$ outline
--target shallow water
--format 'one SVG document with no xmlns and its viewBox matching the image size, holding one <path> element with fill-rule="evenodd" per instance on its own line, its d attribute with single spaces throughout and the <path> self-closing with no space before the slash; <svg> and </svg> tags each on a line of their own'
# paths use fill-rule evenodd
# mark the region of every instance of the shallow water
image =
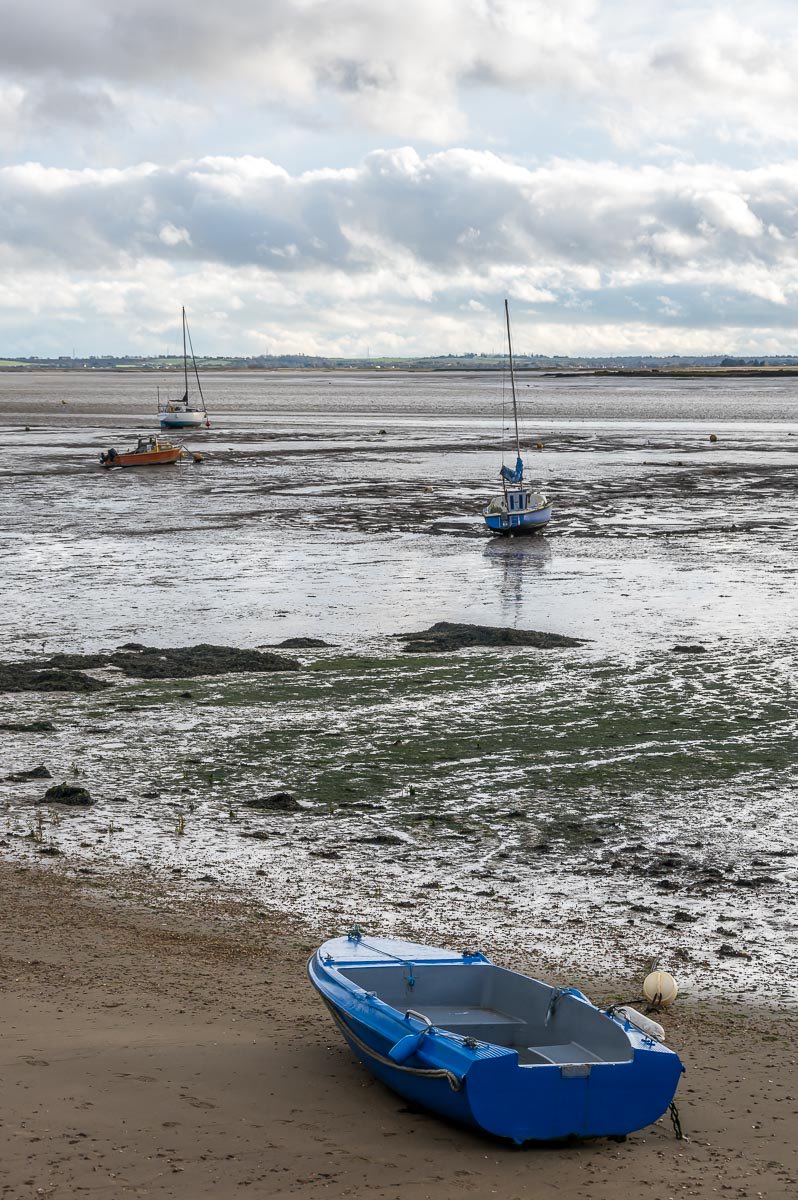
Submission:
<svg viewBox="0 0 798 1200">
<path fill-rule="evenodd" d="M 555 519 L 542 539 L 492 540 L 477 513 L 495 486 L 501 443 L 501 380 L 481 375 L 253 373 L 210 375 L 206 387 L 213 428 L 185 436 L 206 461 L 147 471 L 101 471 L 96 455 L 152 427 L 154 375 L 0 375 L 4 452 L 0 465 L 0 542 L 5 584 L 0 620 L 2 658 L 109 647 L 131 639 L 161 646 L 211 642 L 253 646 L 300 634 L 324 638 L 333 649 L 295 652 L 306 668 L 297 674 L 150 683 L 127 680 L 91 697 L 0 696 L 0 719 L 49 716 L 60 735 L 3 734 L 8 771 L 46 762 L 54 776 L 79 775 L 101 803 L 88 812 L 37 821 L 32 801 L 44 784 L 0 785 L 8 806 L 5 854 L 36 854 L 43 839 L 97 865 L 131 862 L 180 873 L 187 886 L 231 886 L 255 901 L 300 912 L 325 932 L 356 919 L 370 927 L 523 949 L 550 969 L 589 963 L 606 973 L 638 972 L 656 955 L 694 988 L 738 987 L 778 995 L 796 950 L 794 792 L 795 537 L 798 405 L 792 380 L 536 379 L 522 388 L 524 441 L 545 443 L 525 458 L 555 503 Z M 438 657 L 403 656 L 392 634 L 443 619 L 533 628 L 591 639 L 567 651 L 474 650 Z M 287 787 L 308 807 L 297 817 L 252 813 L 246 800 Z M 750 959 L 717 958 L 723 942 L 750 954 Z M 684 643 L 704 645 L 703 654 L 673 650 Z"/>
</svg>

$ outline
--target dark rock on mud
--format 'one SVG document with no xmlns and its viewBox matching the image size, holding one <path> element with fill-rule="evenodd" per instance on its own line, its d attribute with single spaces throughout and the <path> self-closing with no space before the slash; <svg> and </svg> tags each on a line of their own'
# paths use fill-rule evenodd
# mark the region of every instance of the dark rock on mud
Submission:
<svg viewBox="0 0 798 1200">
<path fill-rule="evenodd" d="M 28 733 L 51 732 L 55 732 L 55 725 L 51 722 L 47 720 L 38 720 L 40 721 L 22 722 L 0 722 L 0 731 Z"/>
<path fill-rule="evenodd" d="M 405 844 L 402 838 L 393 834 L 380 833 L 378 834 L 352 839 L 353 841 L 364 844 L 393 846 Z"/>
<path fill-rule="evenodd" d="M 106 682 L 92 678 L 78 670 L 52 667 L 49 662 L 44 664 L 20 663 L 0 663 L 0 691 L 11 692 L 35 691 L 40 692 L 94 692 L 111 686 Z"/>
<path fill-rule="evenodd" d="M 39 854 L 49 856 L 63 856 L 63 851 L 54 846 L 41 846 L 37 849 Z"/>
<path fill-rule="evenodd" d="M 44 793 L 43 802 L 52 802 L 81 807 L 87 807 L 95 803 L 87 789 L 77 785 L 62 783 L 51 787 Z"/>
<path fill-rule="evenodd" d="M 672 651 L 680 653 L 698 654 L 707 652 L 707 647 L 700 644 L 677 644 L 672 647 Z"/>
<path fill-rule="evenodd" d="M 728 943 L 722 943 L 717 952 L 718 957 L 727 958 L 733 958 L 750 959 L 751 955 L 745 951 L 736 948 Z"/>
<path fill-rule="evenodd" d="M 206 675 L 216 675 L 232 673 L 255 673 L 298 669 L 298 663 L 293 659 L 270 652 L 207 644 L 200 644 L 192 647 L 163 648 L 145 647 L 139 650 L 121 648 L 109 654 L 56 654 L 42 664 L 44 667 L 71 670 L 116 667 L 129 677 L 147 679 L 190 678 Z"/>
<path fill-rule="evenodd" d="M 292 794 L 285 792 L 279 792 L 268 796 L 255 798 L 244 802 L 244 807 L 260 811 L 276 812 L 283 813 L 302 811 L 302 807 Z"/>
<path fill-rule="evenodd" d="M 331 648 L 331 644 L 324 641 L 324 640 L 311 637 L 303 637 L 291 637 L 275 644 L 275 648 L 298 649 Z"/>
<path fill-rule="evenodd" d="M 542 649 L 577 647 L 587 640 L 544 632 L 438 621 L 427 630 L 413 633 L 406 633 L 393 635 L 404 640 L 403 652 L 410 653 L 449 652 L 473 646 L 497 647 L 502 646 L 526 646 Z"/>
<path fill-rule="evenodd" d="M 4 782 L 25 782 L 33 780 L 52 777 L 50 772 L 45 766 L 41 765 L 30 769 L 26 771 L 15 772 L 5 777 Z"/>
</svg>

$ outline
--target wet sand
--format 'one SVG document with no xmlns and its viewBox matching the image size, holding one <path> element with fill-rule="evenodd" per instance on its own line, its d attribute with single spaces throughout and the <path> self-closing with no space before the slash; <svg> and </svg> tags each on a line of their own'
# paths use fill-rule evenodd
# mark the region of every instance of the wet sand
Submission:
<svg viewBox="0 0 798 1200">
<path fill-rule="evenodd" d="M 664 1018 L 670 1042 L 689 1067 L 678 1098 L 687 1141 L 677 1142 L 667 1119 L 617 1145 L 608 1141 L 515 1149 L 413 1111 L 354 1062 L 304 979 L 304 964 L 315 937 L 290 919 L 215 898 L 185 898 L 141 875 L 86 876 L 74 881 L 58 863 L 43 871 L 0 864 L 0 973 L 4 1102 L 0 1134 L 0 1194 L 4 1197 L 215 1197 L 361 1197 L 445 1200 L 465 1194 L 514 1198 L 584 1195 L 592 1200 L 688 1196 L 794 1197 L 798 1188 L 798 1083 L 796 1079 L 796 1013 L 745 1008 L 738 1003 L 682 1001 Z M 594 981 L 572 978 L 597 1000 L 603 998 Z"/>
</svg>

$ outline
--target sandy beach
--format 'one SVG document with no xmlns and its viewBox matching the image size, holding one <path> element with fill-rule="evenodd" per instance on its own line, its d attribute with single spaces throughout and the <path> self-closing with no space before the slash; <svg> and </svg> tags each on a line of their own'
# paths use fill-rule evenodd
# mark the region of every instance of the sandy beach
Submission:
<svg viewBox="0 0 798 1200">
<path fill-rule="evenodd" d="M 5 1101 L 0 1132 L 0 1195 L 11 1197 L 230 1197 L 242 1195 L 406 1198 L 584 1196 L 591 1198 L 697 1196 L 794 1197 L 798 1184 L 798 1109 L 794 1013 L 686 1000 L 665 1016 L 669 1042 L 689 1067 L 678 1097 L 686 1140 L 677 1142 L 668 1119 L 617 1144 L 608 1141 L 516 1149 L 410 1110 L 353 1061 L 305 980 L 304 965 L 315 939 L 284 918 L 217 898 L 199 904 L 138 876 L 70 878 L 60 865 L 42 871 L 5 864 L 0 869 L 3 917 L 0 945 L 3 1026 L 2 1073 Z M 577 979 L 596 998 L 596 982 Z"/>
</svg>

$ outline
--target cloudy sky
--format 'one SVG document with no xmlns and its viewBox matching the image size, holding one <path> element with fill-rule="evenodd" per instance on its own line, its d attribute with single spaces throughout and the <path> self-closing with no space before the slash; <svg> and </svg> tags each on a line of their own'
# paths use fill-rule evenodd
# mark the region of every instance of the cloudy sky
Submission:
<svg viewBox="0 0 798 1200">
<path fill-rule="evenodd" d="M 789 0 L 713 4 L 686 0 L 297 0 L 0 0 L 0 354 L 160 353 L 177 348 L 180 305 L 189 309 L 196 349 L 203 353 L 413 354 L 501 348 L 501 299 L 510 296 L 518 350 L 546 353 L 798 353 L 798 8 Z"/>
</svg>

